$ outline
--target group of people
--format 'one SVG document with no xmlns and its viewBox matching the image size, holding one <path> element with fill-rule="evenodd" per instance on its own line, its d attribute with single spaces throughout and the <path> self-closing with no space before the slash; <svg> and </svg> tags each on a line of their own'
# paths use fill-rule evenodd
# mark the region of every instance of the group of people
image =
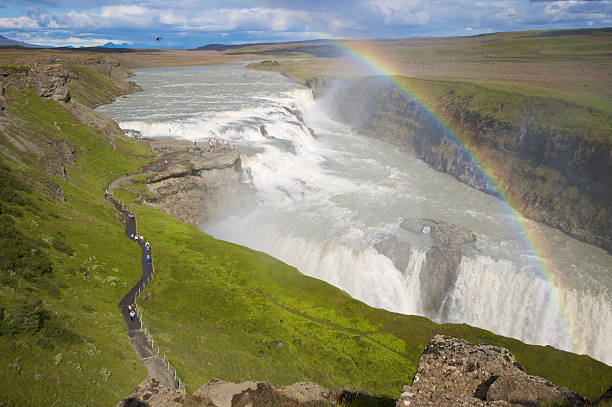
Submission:
<svg viewBox="0 0 612 407">
<path fill-rule="evenodd" d="M 130 239 L 140 244 L 144 244 L 145 243 L 144 238 L 141 234 L 140 236 L 137 234 L 131 234 L 130 237 Z"/>
<path fill-rule="evenodd" d="M 144 247 L 147 253 L 145 258 L 147 263 L 151 263 L 151 253 L 150 255 L 151 246 L 147 240 L 145 243 L 144 236 L 132 233 L 130 235 L 130 239 L 136 242 L 140 245 L 144 245 Z M 128 314 L 130 318 L 130 322 L 133 323 L 135 320 L 136 314 L 136 310 L 134 305 L 130 304 L 128 307 Z M 112 192 L 106 187 L 104 191 L 105 198 L 112 197 Z M 127 215 L 127 219 L 131 220 L 135 219 L 134 213 L 128 212 Z"/>
<path fill-rule="evenodd" d="M 146 252 L 145 260 L 149 265 L 151 262 L 151 247 L 149 242 L 145 240 L 143 235 L 134 234 L 130 234 L 130 239 L 136 242 L 145 248 Z M 134 322 L 136 314 L 135 307 L 132 305 L 128 305 L 128 313 L 130 317 L 130 322 Z M 133 220 L 135 217 L 133 213 L 128 212 L 127 216 L 128 220 Z"/>
<path fill-rule="evenodd" d="M 216 139 L 214 143 L 211 138 L 210 140 L 209 138 L 209 152 L 215 151 L 220 149 L 224 150 L 229 151 L 235 150 L 235 145 L 232 145 L 229 141 Z"/>
</svg>

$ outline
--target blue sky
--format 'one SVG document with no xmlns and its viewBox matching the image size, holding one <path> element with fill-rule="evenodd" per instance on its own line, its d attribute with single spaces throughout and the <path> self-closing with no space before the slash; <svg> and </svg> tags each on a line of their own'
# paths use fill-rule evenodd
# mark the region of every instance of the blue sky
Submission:
<svg viewBox="0 0 612 407">
<path fill-rule="evenodd" d="M 42 45 L 59 46 L 94 46 L 112 42 L 137 47 L 170 48 L 192 48 L 211 43 L 273 42 L 330 38 L 397 38 L 402 37 L 471 35 L 491 32 L 557 28 L 602 27 L 612 26 L 612 0 L 455 0 L 260 0 L 254 1 L 232 0 L 150 0 L 146 1 L 110 0 L 0 0 L 0 34 L 19 41 Z"/>
</svg>

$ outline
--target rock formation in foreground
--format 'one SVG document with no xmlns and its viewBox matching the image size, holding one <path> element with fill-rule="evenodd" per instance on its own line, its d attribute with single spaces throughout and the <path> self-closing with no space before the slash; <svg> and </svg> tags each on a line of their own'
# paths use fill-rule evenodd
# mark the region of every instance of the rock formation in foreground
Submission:
<svg viewBox="0 0 612 407">
<path fill-rule="evenodd" d="M 473 344 L 458 338 L 439 335 L 433 338 L 425 349 L 411 386 L 405 385 L 395 407 L 453 407 L 457 406 L 472 407 L 535 407 L 543 405 L 585 406 L 584 398 L 568 389 L 560 387 L 540 377 L 528 375 L 508 350 L 487 344 Z M 180 389 L 176 390 L 151 380 L 143 382 L 126 398 L 115 407 L 200 406 L 212 407 L 281 406 L 290 407 L 343 405 L 358 400 L 365 401 L 375 399 L 363 390 L 342 390 L 334 392 L 314 383 L 302 382 L 280 388 L 276 388 L 265 382 L 251 382 L 235 383 L 212 379 L 190 396 Z"/>
<path fill-rule="evenodd" d="M 556 403 L 569 406 L 584 406 L 582 397 L 566 388 L 562 388 L 540 377 L 528 375 L 510 352 L 505 349 L 485 344 L 476 345 L 463 340 L 447 336 L 437 335 L 428 344 L 420 360 L 418 369 L 411 386 L 404 386 L 402 393 L 395 407 L 433 407 L 476 406 L 517 406 L 534 407 L 546 403 Z"/>
<path fill-rule="evenodd" d="M 227 407 L 295 407 L 319 405 L 330 405 L 332 398 L 331 392 L 318 384 L 307 382 L 301 382 L 278 389 L 266 382 L 251 382 L 235 383 L 218 380 L 211 380 L 191 395 L 187 394 L 181 389 L 174 389 L 150 379 L 143 382 L 126 398 L 117 404 L 116 407 L 173 407 L 184 406 Z"/>
</svg>

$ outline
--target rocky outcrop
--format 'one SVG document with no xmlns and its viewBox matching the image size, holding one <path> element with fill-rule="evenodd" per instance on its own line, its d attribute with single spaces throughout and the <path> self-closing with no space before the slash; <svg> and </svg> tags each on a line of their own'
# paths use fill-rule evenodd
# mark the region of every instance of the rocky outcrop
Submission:
<svg viewBox="0 0 612 407">
<path fill-rule="evenodd" d="M 375 249 L 381 254 L 389 258 L 393 263 L 397 270 L 404 272 L 409 264 L 411 249 L 411 245 L 407 242 L 399 240 L 394 237 L 389 237 L 379 242 L 374 245 Z"/>
<path fill-rule="evenodd" d="M 223 407 L 303 407 L 317 405 L 331 405 L 332 395 L 330 391 L 314 383 L 302 382 L 278 389 L 266 382 L 248 382 L 236 383 L 219 380 L 212 380 L 205 384 L 191 395 L 186 394 L 183 389 L 175 389 L 150 379 L 143 382 L 127 397 L 118 403 L 115 407 L 164 407 L 168 406 L 173 407 L 184 406 Z"/>
<path fill-rule="evenodd" d="M 566 388 L 559 387 L 540 377 L 528 375 L 510 352 L 505 349 L 485 344 L 476 345 L 457 338 L 437 335 L 430 342 L 423 352 L 417 372 L 411 386 L 404 386 L 402 394 L 396 403 L 396 407 L 429 407 L 480 406 L 535 407 L 545 403 L 555 403 L 572 406 L 584 406 L 582 397 Z"/>
<path fill-rule="evenodd" d="M 210 152 L 207 145 L 203 149 L 189 142 L 173 141 L 161 141 L 143 140 L 148 143 L 157 155 L 156 161 L 152 164 L 151 169 L 155 168 L 148 177 L 146 183 L 149 194 L 144 203 L 149 206 L 162 210 L 182 221 L 196 226 L 207 219 L 209 212 L 215 208 L 226 208 L 232 204 L 238 204 L 239 200 L 248 199 L 250 195 L 247 185 L 241 182 L 241 165 L 240 154 L 235 150 L 230 151 L 222 150 Z"/>
<path fill-rule="evenodd" d="M 75 163 L 77 152 L 74 146 L 63 140 L 64 139 L 57 141 L 46 139 L 48 147 L 45 154 L 41 158 L 42 162 L 41 163 L 45 170 L 51 174 L 64 178 L 67 176 L 66 165 L 71 165 Z"/>
<path fill-rule="evenodd" d="M 461 245 L 475 240 L 474 234 L 466 228 L 447 222 L 422 218 L 414 219 L 410 218 L 403 221 L 399 226 L 414 233 L 421 233 L 430 236 L 433 245 L 426 254 L 424 269 L 419 276 L 420 292 L 429 293 L 421 299 L 421 309 L 424 314 L 436 319 L 441 316 L 444 299 L 447 293 L 451 291 L 457 279 L 461 260 Z"/>
<path fill-rule="evenodd" d="M 321 76 L 309 78 L 303 84 L 313 90 L 313 97 L 316 99 L 323 97 L 329 89 L 333 82 L 333 81 Z"/>
<path fill-rule="evenodd" d="M 117 138 L 124 138 L 123 133 L 116 122 L 99 114 L 78 100 L 71 98 L 70 89 L 75 87 L 81 91 L 74 93 L 87 99 L 84 95 L 91 94 L 98 95 L 100 101 L 107 102 L 117 95 L 95 87 L 100 84 L 79 80 L 78 74 L 83 66 L 102 74 L 118 88 L 118 93 L 128 93 L 140 88 L 120 80 L 131 75 L 128 70 L 120 66 L 116 59 L 101 55 L 60 54 L 61 58 L 46 56 L 37 58 L 28 66 L 0 66 L 0 128 L 14 128 L 19 130 L 4 134 L 7 141 L 19 152 L 34 158 L 39 166 L 52 176 L 64 178 L 68 176 L 67 167 L 73 165 L 77 158 L 77 149 L 61 137 L 56 136 L 65 132 L 62 123 L 49 122 L 49 131 L 32 130 L 22 126 L 15 117 L 7 112 L 4 107 L 7 102 L 6 89 L 10 88 L 21 94 L 28 88 L 34 89 L 35 94 L 39 97 L 61 102 L 61 106 L 70 112 L 76 120 L 86 126 L 94 128 L 114 149 Z M 35 182 L 41 191 L 62 202 L 66 201 L 65 193 L 53 177 L 40 177 Z M 21 161 L 16 155 L 12 155 L 14 161 Z"/>
<path fill-rule="evenodd" d="M 133 81 L 124 81 L 124 79 L 134 76 L 131 72 L 122 66 L 118 60 L 109 56 L 104 55 L 100 56 L 95 56 L 83 60 L 80 64 L 101 74 L 110 79 L 116 87 L 120 90 L 120 94 L 129 93 L 142 90 L 141 86 Z"/>
<path fill-rule="evenodd" d="M 595 404 L 597 406 L 607 406 L 612 405 L 612 387 L 608 388 L 606 392 L 599 398 Z"/>
<path fill-rule="evenodd" d="M 27 85 L 35 89 L 38 97 L 49 98 L 58 101 L 66 102 L 70 100 L 70 94 L 68 86 L 69 81 L 72 77 L 69 71 L 61 65 L 39 65 L 32 68 L 29 73 Z"/>
<path fill-rule="evenodd" d="M 184 390 L 171 387 L 152 379 L 148 379 L 138 385 L 134 391 L 128 396 L 115 405 L 115 407 L 171 407 L 194 406 L 208 406 L 207 401 L 187 394 Z"/>
<path fill-rule="evenodd" d="M 315 132 L 312 128 L 306 126 L 304 119 L 303 113 L 299 109 L 295 109 L 285 106 L 284 107 L 285 110 L 296 118 L 300 124 L 304 129 L 308 130 L 312 137 L 317 138 L 318 138 L 317 134 Z M 267 136 L 262 131 L 262 135 Z M 261 132 L 261 127 L 260 130 Z"/>
<path fill-rule="evenodd" d="M 452 90 L 440 97 L 434 109 L 435 114 L 402 89 L 383 78 L 367 78 L 356 80 L 337 80 L 312 79 L 308 84 L 317 96 L 325 95 L 334 116 L 367 135 L 395 144 L 403 150 L 411 152 L 437 170 L 444 172 L 473 187 L 490 194 L 508 196 L 517 205 L 516 209 L 525 216 L 566 232 L 573 237 L 612 251 L 612 208 L 609 204 L 612 199 L 612 178 L 606 175 L 612 173 L 612 154 L 611 141 L 603 135 L 576 135 L 560 126 L 551 125 L 546 109 L 555 111 L 568 108 L 570 112 L 576 107 L 563 101 L 537 99 L 543 111 L 526 112 L 513 122 L 502 122 L 479 112 L 477 108 L 470 108 L 470 100 L 456 96 Z M 494 168 L 500 185 L 494 185 L 474 158 L 474 154 L 490 169 Z M 498 109 L 504 110 L 503 95 L 499 95 L 500 101 Z M 453 125 L 453 132 L 438 117 Z M 470 146 L 469 152 L 463 145 Z"/>
<path fill-rule="evenodd" d="M 295 109 L 285 106 L 284 105 L 284 109 L 289 113 L 295 117 L 301 124 L 304 124 L 304 119 L 303 114 L 299 109 Z"/>
</svg>

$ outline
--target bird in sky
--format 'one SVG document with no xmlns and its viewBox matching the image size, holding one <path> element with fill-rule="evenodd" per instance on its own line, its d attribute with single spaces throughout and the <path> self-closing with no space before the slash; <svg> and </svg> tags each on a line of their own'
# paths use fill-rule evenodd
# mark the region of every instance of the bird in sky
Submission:
<svg viewBox="0 0 612 407">
<path fill-rule="evenodd" d="M 160 41 L 162 38 L 163 37 L 158 37 L 157 36 L 156 41 Z"/>
</svg>

